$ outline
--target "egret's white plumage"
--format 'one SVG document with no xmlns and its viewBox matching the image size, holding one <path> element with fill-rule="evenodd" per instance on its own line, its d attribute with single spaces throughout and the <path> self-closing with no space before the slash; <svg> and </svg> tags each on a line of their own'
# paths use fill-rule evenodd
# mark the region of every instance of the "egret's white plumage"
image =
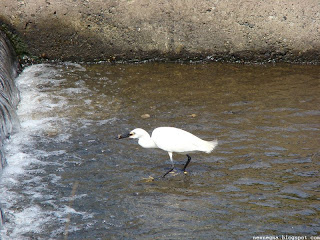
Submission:
<svg viewBox="0 0 320 240">
<path fill-rule="evenodd" d="M 214 149 L 217 144 L 217 141 L 205 141 L 194 135 L 188 132 L 181 129 L 170 127 L 161 127 L 154 129 L 151 138 L 158 147 L 159 148 L 164 150 L 168 152 L 185 153 L 189 153 L 193 152 L 198 151 L 209 153 Z"/>
<path fill-rule="evenodd" d="M 143 129 L 139 128 L 134 129 L 128 134 L 118 136 L 119 139 L 128 137 L 130 138 L 139 139 L 138 142 L 142 147 L 147 148 L 158 148 L 168 152 L 172 165 L 172 169 L 165 174 L 166 175 L 174 169 L 174 165 L 172 157 L 172 153 L 187 154 L 188 160 L 183 169 L 184 171 L 191 159 L 188 153 L 199 151 L 207 153 L 211 153 L 218 143 L 218 140 L 211 141 L 207 141 L 203 140 L 196 136 L 184 130 L 172 127 L 160 127 L 153 130 L 151 137 L 148 132 Z"/>
</svg>

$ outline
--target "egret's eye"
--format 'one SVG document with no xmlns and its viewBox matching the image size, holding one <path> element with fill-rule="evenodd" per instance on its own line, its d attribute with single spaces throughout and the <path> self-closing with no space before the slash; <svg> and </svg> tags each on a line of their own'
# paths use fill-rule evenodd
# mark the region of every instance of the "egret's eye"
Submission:
<svg viewBox="0 0 320 240">
<path fill-rule="evenodd" d="M 132 136 L 135 134 L 133 133 L 128 134 L 131 136 Z"/>
</svg>

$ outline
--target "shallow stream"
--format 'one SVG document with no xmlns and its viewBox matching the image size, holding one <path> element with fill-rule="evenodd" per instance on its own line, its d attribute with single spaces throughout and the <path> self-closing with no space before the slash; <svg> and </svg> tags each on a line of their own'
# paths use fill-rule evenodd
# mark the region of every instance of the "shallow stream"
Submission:
<svg viewBox="0 0 320 240">
<path fill-rule="evenodd" d="M 18 109 L 21 126 L 20 132 L 12 136 L 6 145 L 7 165 L 0 177 L 0 200 L 5 217 L 5 223 L 1 232 L 2 239 L 224 239 L 252 239 L 256 236 L 320 236 L 320 66 L 306 65 L 290 65 L 190 64 L 161 64 L 155 63 L 124 65 L 59 63 L 34 65 L 26 68 L 16 81 L 21 93 L 21 102 Z M 200 153 L 192 154 L 192 160 L 188 168 L 188 174 L 170 174 L 164 179 L 158 178 L 170 168 L 169 156 L 166 152 L 141 148 L 134 139 L 115 140 L 118 134 L 140 127 L 151 133 L 153 129 L 160 126 L 172 126 L 184 129 L 206 140 L 218 139 L 220 145 L 210 154 Z M 186 160 L 186 156 L 173 154 L 177 168 L 181 168 Z M 150 182 L 144 179 L 150 176 L 157 179 Z"/>
</svg>

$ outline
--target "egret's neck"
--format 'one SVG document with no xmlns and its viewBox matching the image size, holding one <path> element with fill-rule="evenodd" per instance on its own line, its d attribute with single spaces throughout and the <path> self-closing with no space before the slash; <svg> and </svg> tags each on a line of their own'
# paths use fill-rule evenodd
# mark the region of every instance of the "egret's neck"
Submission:
<svg viewBox="0 0 320 240">
<path fill-rule="evenodd" d="M 139 139 L 138 144 L 144 148 L 158 148 L 158 147 L 151 138 L 149 134 L 144 136 L 140 138 Z"/>
</svg>

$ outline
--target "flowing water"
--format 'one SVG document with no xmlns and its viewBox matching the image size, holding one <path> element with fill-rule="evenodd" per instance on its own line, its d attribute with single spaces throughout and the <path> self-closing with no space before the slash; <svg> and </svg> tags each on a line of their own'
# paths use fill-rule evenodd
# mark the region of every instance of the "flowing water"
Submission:
<svg viewBox="0 0 320 240">
<path fill-rule="evenodd" d="M 250 239 L 257 237 L 306 236 L 320 236 L 320 66 L 285 65 L 185 64 L 158 64 L 154 63 L 130 65 L 84 64 L 59 63 L 34 65 L 26 68 L 16 81 L 22 94 L 18 110 L 21 126 L 20 132 L 12 136 L 6 146 L 8 166 L 3 171 L 0 184 L 0 198 L 5 217 L 5 223 L 1 231 L 2 239 Z M 193 153 L 187 176 L 180 172 L 159 179 L 170 167 L 169 157 L 166 152 L 141 148 L 136 141 L 128 139 L 116 140 L 116 135 L 141 126 L 150 133 L 158 126 L 172 126 L 184 129 L 204 139 L 211 140 L 217 138 L 220 144 L 211 154 Z M 177 169 L 181 168 L 186 160 L 186 156 L 173 154 Z M 144 180 L 150 176 L 155 177 L 154 181 Z"/>
</svg>

